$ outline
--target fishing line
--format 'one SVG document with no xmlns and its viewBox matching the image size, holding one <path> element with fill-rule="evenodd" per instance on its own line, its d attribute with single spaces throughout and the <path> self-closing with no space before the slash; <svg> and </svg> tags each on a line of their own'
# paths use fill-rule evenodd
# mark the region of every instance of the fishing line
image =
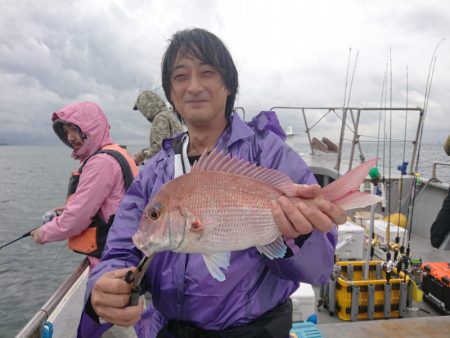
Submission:
<svg viewBox="0 0 450 338">
<path fill-rule="evenodd" d="M 384 76 L 382 86 L 379 115 L 378 122 L 377 144 L 376 152 L 376 156 L 377 160 L 379 158 L 380 138 L 381 126 L 382 112 L 384 97 L 385 85 L 387 77 L 387 62 L 386 64 L 385 72 Z"/>
<path fill-rule="evenodd" d="M 345 83 L 344 96 L 343 106 L 344 110 L 346 106 L 347 92 L 348 83 L 349 71 L 350 65 L 351 53 L 352 49 L 350 47 L 349 49 L 348 60 L 347 64 L 346 79 Z"/>
<path fill-rule="evenodd" d="M 357 63 L 359 54 L 359 50 L 358 50 L 355 58 L 354 65 L 352 73 L 351 81 L 348 95 L 347 100 L 347 108 L 350 107 L 350 100 L 352 89 Z M 365 160 L 362 149 L 361 144 L 359 141 L 359 137 L 360 135 L 359 134 L 357 140 L 360 156 L 360 163 L 363 163 Z M 350 112 L 354 128 L 356 129 L 356 123 L 355 118 L 353 112 L 353 110 L 350 110 Z M 352 130 L 354 132 L 351 127 L 348 129 Z M 351 167 L 352 163 L 350 163 Z"/>
<path fill-rule="evenodd" d="M 354 65 L 352 73 L 351 81 L 350 84 L 349 91 L 347 99 L 347 103 L 346 106 L 349 107 L 351 94 L 352 90 L 353 83 L 354 79 L 355 72 L 357 64 L 357 62 L 359 54 L 359 49 L 356 54 L 355 61 L 354 60 Z"/>
<path fill-rule="evenodd" d="M 346 116 L 347 112 L 346 107 L 347 89 L 348 85 L 348 80 L 350 64 L 351 54 L 351 46 L 349 49 L 346 76 L 344 93 L 343 106 L 342 124 L 341 129 L 341 139 L 339 143 L 338 155 L 337 166 L 337 177 L 340 177 L 340 164 L 342 152 L 343 144 L 343 139 L 345 132 Z"/>
</svg>

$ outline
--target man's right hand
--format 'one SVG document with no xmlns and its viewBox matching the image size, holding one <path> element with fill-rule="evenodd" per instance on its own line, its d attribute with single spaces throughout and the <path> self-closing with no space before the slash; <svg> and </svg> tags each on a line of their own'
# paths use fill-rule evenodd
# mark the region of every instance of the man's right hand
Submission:
<svg viewBox="0 0 450 338">
<path fill-rule="evenodd" d="M 96 282 L 92 291 L 91 298 L 91 303 L 95 311 L 100 318 L 105 321 L 113 324 L 127 327 L 132 325 L 140 319 L 143 311 L 144 302 L 141 296 L 138 305 L 134 306 L 128 306 L 130 300 L 131 290 L 131 285 L 124 280 L 124 278 L 127 272 L 136 268 L 126 268 L 105 273 Z"/>
</svg>

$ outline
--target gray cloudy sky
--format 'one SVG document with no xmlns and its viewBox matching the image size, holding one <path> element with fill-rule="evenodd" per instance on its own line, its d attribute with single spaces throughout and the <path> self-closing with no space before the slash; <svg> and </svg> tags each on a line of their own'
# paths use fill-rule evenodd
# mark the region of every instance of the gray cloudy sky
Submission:
<svg viewBox="0 0 450 338">
<path fill-rule="evenodd" d="M 190 27 L 203 27 L 218 35 L 228 45 L 240 73 L 240 89 L 236 104 L 245 108 L 248 117 L 273 106 L 342 106 L 349 51 L 351 46 L 352 70 L 355 57 L 359 51 L 350 105 L 379 107 L 389 50 L 392 55 L 392 106 L 404 106 L 408 92 L 408 106 L 423 106 L 429 66 L 434 51 L 441 38 L 449 38 L 450 24 L 450 2 L 445 0 L 426 1 L 404 0 L 305 1 L 297 0 L 189 0 L 119 0 L 113 1 L 63 0 L 43 1 L 5 0 L 0 5 L 0 143 L 27 144 L 59 142 L 53 133 L 50 122 L 51 113 L 71 102 L 85 100 L 96 102 L 104 109 L 112 128 L 111 133 L 115 142 L 141 144 L 148 142 L 149 124 L 139 112 L 131 110 L 140 90 L 155 89 L 161 94 L 160 61 L 168 40 L 175 31 Z M 450 132 L 449 114 L 450 102 L 450 41 L 442 41 L 437 53 L 436 65 L 425 125 L 424 140 L 440 143 Z M 298 115 L 280 111 L 280 119 L 284 126 L 291 125 L 297 130 L 304 128 Z M 366 131 L 378 127 L 378 115 L 365 122 Z M 340 125 L 332 115 L 326 123 Z M 406 70 L 408 66 L 409 87 L 406 92 Z M 394 127 L 402 126 L 403 120 L 394 120 Z"/>
</svg>

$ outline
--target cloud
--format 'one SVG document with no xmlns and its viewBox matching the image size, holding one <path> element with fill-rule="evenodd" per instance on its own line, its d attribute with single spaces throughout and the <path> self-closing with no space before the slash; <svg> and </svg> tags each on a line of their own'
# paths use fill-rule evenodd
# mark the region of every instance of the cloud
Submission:
<svg viewBox="0 0 450 338">
<path fill-rule="evenodd" d="M 392 101 L 395 106 L 405 106 L 407 95 L 409 106 L 423 106 L 426 81 L 433 51 L 450 27 L 450 5 L 445 1 L 359 1 L 283 1 L 283 5 L 276 1 L 264 0 L 226 1 L 193 0 L 188 3 L 182 0 L 128 1 L 44 1 L 34 2 L 19 0 L 0 4 L 0 143 L 56 143 L 50 122 L 51 113 L 71 102 L 82 100 L 95 101 L 104 109 L 112 126 L 111 133 L 116 142 L 147 143 L 149 125 L 138 112 L 131 109 L 140 90 L 153 89 L 162 94 L 160 75 L 161 58 L 168 41 L 175 31 L 189 27 L 206 28 L 221 37 L 230 49 L 240 73 L 240 90 L 236 104 L 245 107 L 248 118 L 273 106 L 339 106 L 343 105 L 349 48 L 351 52 L 350 75 L 358 52 L 354 81 L 351 90 L 350 105 L 379 106 L 382 96 L 382 86 L 386 76 L 389 90 L 392 81 Z M 433 141 L 446 137 L 446 110 L 449 105 L 450 45 L 444 40 L 438 51 L 424 138 Z M 305 129 L 298 114 L 285 112 L 280 118 L 283 124 Z M 386 70 L 390 52 L 392 63 L 392 80 Z M 324 124 L 324 130 L 337 122 L 334 118 Z M 409 83 L 406 91 L 406 67 L 408 67 Z M 347 80 L 347 94 L 351 88 Z"/>
</svg>

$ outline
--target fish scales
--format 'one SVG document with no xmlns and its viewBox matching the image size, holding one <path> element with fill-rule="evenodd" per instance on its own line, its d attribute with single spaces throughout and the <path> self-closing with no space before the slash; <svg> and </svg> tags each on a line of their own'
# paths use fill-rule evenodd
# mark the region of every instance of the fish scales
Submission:
<svg viewBox="0 0 450 338">
<path fill-rule="evenodd" d="M 214 149 L 209 156 L 205 152 L 189 173 L 178 177 L 164 184 L 145 209 L 137 232 L 132 236 L 136 247 L 149 256 L 154 253 L 168 250 L 179 252 L 202 254 L 207 268 L 213 277 L 220 281 L 226 280 L 222 269 L 228 269 L 231 251 L 246 249 L 255 246 L 260 253 L 271 259 L 284 257 L 287 247 L 273 219 L 270 206 L 271 200 L 276 200 L 283 195 L 295 202 L 301 200 L 295 196 L 295 186 L 288 176 L 281 172 L 256 166 L 245 161 L 230 157 Z M 375 165 L 376 160 L 371 160 L 359 166 L 322 189 L 322 197 L 336 204 L 346 210 L 370 205 L 380 201 L 379 197 L 358 191 L 359 186 L 364 180 L 371 166 Z"/>
<path fill-rule="evenodd" d="M 270 201 L 279 197 L 282 193 L 254 179 L 238 175 L 219 172 L 194 172 L 179 178 L 174 187 L 168 184 L 167 188 L 177 191 L 180 205 L 182 209 L 188 209 L 201 220 L 206 220 L 206 229 L 205 233 L 194 247 L 189 248 L 193 243 L 185 243 L 176 250 L 192 252 L 202 252 L 238 250 L 258 244 L 267 244 L 272 242 L 280 235 L 273 221 L 270 209 Z M 214 227 L 213 231 L 208 231 L 208 221 L 213 222 Z"/>
</svg>

